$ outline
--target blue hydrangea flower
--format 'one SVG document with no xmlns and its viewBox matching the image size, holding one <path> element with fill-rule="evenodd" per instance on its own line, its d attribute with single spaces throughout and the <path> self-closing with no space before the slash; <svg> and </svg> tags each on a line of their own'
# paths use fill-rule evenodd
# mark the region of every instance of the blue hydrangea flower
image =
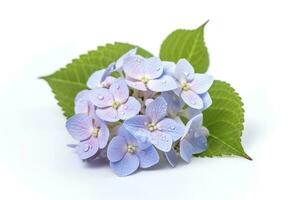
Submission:
<svg viewBox="0 0 300 200">
<path fill-rule="evenodd" d="M 87 82 L 87 86 L 91 89 L 99 88 L 109 88 L 115 80 L 115 78 L 109 75 L 114 71 L 118 71 L 122 70 L 122 67 L 127 59 L 131 57 L 136 56 L 137 48 L 133 48 L 135 49 L 132 49 L 119 58 L 116 62 L 111 63 L 106 69 L 102 69 L 95 72 L 90 76 Z"/>
<path fill-rule="evenodd" d="M 129 50 L 129 51 L 120 57 L 117 61 L 110 64 L 109 65 L 106 69 L 102 69 L 93 73 L 93 78 L 91 76 L 91 80 L 89 81 L 93 82 L 94 80 L 92 79 L 94 78 L 98 81 L 100 77 L 102 80 L 102 81 L 113 72 L 116 71 L 121 71 L 124 63 L 129 58 L 134 56 L 139 56 L 137 55 L 136 55 L 137 49 L 138 48 L 136 48 Z M 90 88 L 92 89 L 91 86 Z"/>
<path fill-rule="evenodd" d="M 141 110 L 141 105 L 138 100 L 133 97 L 129 97 L 129 90 L 127 85 L 124 79 L 118 79 L 113 83 L 109 89 L 103 88 L 98 88 L 90 91 L 90 99 L 93 104 L 99 108 L 96 111 L 97 116 L 106 121 L 111 122 L 115 122 L 121 119 L 122 120 L 128 119 L 136 115 Z"/>
<path fill-rule="evenodd" d="M 211 101 L 208 93 L 207 92 L 213 82 L 213 80 L 212 76 L 205 74 L 201 74 L 195 73 L 193 68 L 191 64 L 185 59 L 180 59 L 177 64 L 175 70 L 174 75 L 177 80 L 179 83 L 180 87 L 174 91 L 179 95 L 180 95 L 184 102 L 189 106 L 195 109 L 203 109 L 204 105 L 203 101 Z"/>
<path fill-rule="evenodd" d="M 203 116 L 204 115 L 200 114 L 191 119 L 186 125 L 185 132 L 184 134 L 178 143 L 170 151 L 165 153 L 165 155 L 170 164 L 174 167 L 176 165 L 177 161 L 177 156 L 176 152 L 177 151 L 179 146 L 179 151 L 181 158 L 185 161 L 189 163 L 191 160 L 193 154 L 201 153 L 201 152 L 205 151 L 208 147 L 207 142 L 208 130 L 204 127 L 202 125 L 203 120 Z"/>
<path fill-rule="evenodd" d="M 102 149 L 106 147 L 109 137 L 109 129 L 103 121 L 98 118 L 94 118 L 91 116 L 84 114 L 76 114 L 67 120 L 66 127 L 71 136 L 80 143 L 76 147 L 76 152 L 80 158 L 84 160 L 92 157 L 96 155 L 99 149 Z"/>
<path fill-rule="evenodd" d="M 176 82 L 173 77 L 164 73 L 164 67 L 162 63 L 159 58 L 154 57 L 148 58 L 144 58 L 136 56 L 137 57 L 131 57 L 124 63 L 123 68 L 127 78 L 127 83 L 129 86 L 138 90 L 145 91 L 149 89 L 152 91 L 159 92 L 173 90 L 178 87 Z"/>
<path fill-rule="evenodd" d="M 154 147 L 149 142 L 141 143 L 133 136 L 122 126 L 118 130 L 118 134 L 111 141 L 108 146 L 107 152 L 107 156 L 110 162 L 110 166 L 115 173 L 120 176 L 126 176 L 133 173 L 135 171 L 140 167 L 143 168 L 148 168 L 158 163 L 159 161 L 159 157 L 158 153 Z"/>
<path fill-rule="evenodd" d="M 173 118 L 180 116 L 186 117 L 186 118 L 190 119 L 197 115 L 198 115 L 204 110 L 208 108 L 212 103 L 212 101 L 207 91 L 204 95 L 200 95 L 201 99 L 202 97 L 203 104 L 203 108 L 201 109 L 195 109 L 190 107 L 184 108 L 184 101 L 180 98 L 172 91 L 168 91 L 166 92 L 161 93 L 161 96 L 166 100 L 167 104 L 167 110 L 168 116 L 172 117 Z"/>
<path fill-rule="evenodd" d="M 124 125 L 130 133 L 139 139 L 143 141 L 149 141 L 155 146 L 162 151 L 166 152 L 170 151 L 173 142 L 177 140 L 183 135 L 184 131 L 184 126 L 183 126 L 174 120 L 169 118 L 165 118 L 167 111 L 167 104 L 163 97 L 158 97 L 147 106 L 145 111 L 145 115 L 138 115 L 132 118 L 125 121 Z"/>
<path fill-rule="evenodd" d="M 88 88 L 92 89 L 99 88 L 109 88 L 115 80 L 115 78 L 111 76 L 109 76 L 113 69 L 112 68 L 114 67 L 114 63 L 112 63 L 108 68 L 99 70 L 93 73 L 89 78 L 87 82 L 87 84 Z"/>
<path fill-rule="evenodd" d="M 179 115 L 179 114 L 182 110 L 184 106 L 184 104 L 183 100 L 176 95 L 173 91 L 169 91 L 161 93 L 161 95 L 165 100 L 167 103 L 167 112 L 169 116 L 173 118 Z"/>
</svg>

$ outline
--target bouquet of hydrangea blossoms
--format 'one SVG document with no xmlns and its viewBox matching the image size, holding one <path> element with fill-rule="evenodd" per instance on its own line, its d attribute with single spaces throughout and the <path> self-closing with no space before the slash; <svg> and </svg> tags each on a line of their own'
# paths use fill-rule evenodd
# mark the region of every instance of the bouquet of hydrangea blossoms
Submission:
<svg viewBox="0 0 300 200">
<path fill-rule="evenodd" d="M 136 49 L 132 49 L 106 68 L 93 73 L 87 81 L 88 90 L 84 90 L 78 93 L 75 99 L 75 115 L 69 118 L 66 123 L 66 127 L 71 136 L 79 142 L 75 146 L 75 150 L 81 160 L 89 160 L 104 157 L 108 159 L 112 170 L 119 176 L 126 176 L 133 173 L 139 168 L 147 168 L 155 166 L 164 156 L 173 168 L 176 164 L 178 157 L 189 163 L 193 154 L 200 153 L 207 149 L 207 141 L 208 131 L 202 124 L 203 118 L 202 111 L 209 107 L 212 103 L 208 90 L 214 81 L 211 75 L 195 73 L 192 65 L 185 59 L 180 59 L 177 63 L 162 61 L 156 57 L 145 58 L 136 54 Z"/>
</svg>

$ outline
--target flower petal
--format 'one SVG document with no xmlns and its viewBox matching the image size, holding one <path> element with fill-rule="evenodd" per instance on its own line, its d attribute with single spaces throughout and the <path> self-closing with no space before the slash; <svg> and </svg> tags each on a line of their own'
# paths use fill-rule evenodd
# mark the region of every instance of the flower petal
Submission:
<svg viewBox="0 0 300 200">
<path fill-rule="evenodd" d="M 180 87 L 172 91 L 178 96 L 180 96 L 180 95 L 182 91 L 182 88 Z"/>
<path fill-rule="evenodd" d="M 159 161 L 159 155 L 156 149 L 151 145 L 146 149 L 139 151 L 136 152 L 137 156 L 139 157 L 140 163 L 140 167 L 143 168 L 148 168 L 158 163 Z"/>
<path fill-rule="evenodd" d="M 106 70 L 105 69 L 101 69 L 101 70 L 94 72 L 89 78 L 87 82 L 87 84 L 88 88 L 93 89 L 98 87 L 102 87 L 102 85 L 101 85 L 103 80 L 104 80 L 106 73 L 105 74 Z"/>
<path fill-rule="evenodd" d="M 192 90 L 198 94 L 201 94 L 207 92 L 209 88 L 210 88 L 213 83 L 213 77 L 207 74 L 195 74 L 195 76 L 193 80 L 190 84 L 191 90 Z"/>
<path fill-rule="evenodd" d="M 138 157 L 134 154 L 128 153 L 126 153 L 124 157 L 119 161 L 115 162 L 110 162 L 110 166 L 115 173 L 119 176 L 126 176 L 131 174 L 138 169 L 139 165 L 139 161 Z"/>
<path fill-rule="evenodd" d="M 120 119 L 125 120 L 130 118 L 133 117 L 138 114 L 141 108 L 141 106 L 140 102 L 133 97 L 129 97 L 126 103 L 122 104 L 118 109 L 118 115 Z"/>
<path fill-rule="evenodd" d="M 180 59 L 177 63 L 175 71 L 175 76 L 177 80 L 181 82 L 185 82 L 188 81 L 193 80 L 194 76 L 194 69 L 192 65 L 185 59 Z"/>
<path fill-rule="evenodd" d="M 189 106 L 196 109 L 201 109 L 203 108 L 203 104 L 202 100 L 194 91 L 188 90 L 187 91 L 183 91 L 181 92 L 181 96 L 184 102 Z"/>
<path fill-rule="evenodd" d="M 90 90 L 85 89 L 87 90 L 83 90 L 79 92 L 78 92 L 75 98 L 75 102 L 81 99 L 83 99 L 88 100 L 89 98 L 89 94 Z"/>
<path fill-rule="evenodd" d="M 184 137 L 183 135 L 184 140 L 188 141 L 193 147 L 193 154 L 196 153 L 200 153 L 206 150 L 208 146 L 207 145 L 207 137 L 206 139 L 207 130 L 206 128 L 202 126 L 203 120 L 203 116 L 204 115 L 200 114 L 190 119 L 186 126 L 186 129 Z"/>
<path fill-rule="evenodd" d="M 101 120 L 99 120 L 100 128 L 98 137 L 99 147 L 101 149 L 105 148 L 108 142 L 110 133 L 109 134 L 109 130 L 106 124 Z"/>
<path fill-rule="evenodd" d="M 164 69 L 164 74 L 172 76 L 174 76 L 175 72 L 176 64 L 173 62 L 166 61 L 162 61 Z"/>
<path fill-rule="evenodd" d="M 82 91 L 81 91 L 76 95 L 75 100 L 74 111 L 76 114 L 80 114 L 80 113 L 89 115 L 93 115 L 95 110 L 94 106 L 89 100 L 89 94 L 90 90 L 84 90 Z"/>
<path fill-rule="evenodd" d="M 126 61 L 127 61 L 128 58 L 136 55 L 137 49 L 138 48 L 134 48 L 130 50 L 119 58 L 117 61 L 115 65 L 116 69 L 117 70 L 121 69 Z"/>
<path fill-rule="evenodd" d="M 146 116 L 142 115 L 138 115 L 125 121 L 124 122 L 123 124 L 126 129 L 133 135 L 138 139 L 142 141 L 142 142 L 146 142 L 150 134 L 149 130 L 147 129 L 147 125 L 149 122 L 149 118 Z"/>
<path fill-rule="evenodd" d="M 160 95 L 166 100 L 167 104 L 167 110 L 168 114 L 172 116 L 176 116 L 181 110 L 184 104 L 181 98 L 178 97 L 174 92 L 170 91 L 168 92 L 164 92 Z"/>
<path fill-rule="evenodd" d="M 143 150 L 147 148 L 152 145 L 152 144 L 147 141 L 142 141 L 137 138 L 126 129 L 125 126 L 120 126 L 117 131 L 118 135 L 122 136 L 126 139 L 127 143 L 127 144 L 131 144 L 135 146 L 140 150 Z"/>
<path fill-rule="evenodd" d="M 163 97 L 158 97 L 153 101 L 146 107 L 146 111 L 145 112 L 148 117 L 152 120 L 152 122 L 156 123 L 166 116 L 167 112 L 167 103 L 164 99 Z"/>
<path fill-rule="evenodd" d="M 200 95 L 200 96 L 202 100 L 204 105 L 202 109 L 203 110 L 204 110 L 211 106 L 212 102 L 212 100 L 208 92 L 205 93 Z"/>
<path fill-rule="evenodd" d="M 91 90 L 89 94 L 90 98 L 90 101 L 95 105 L 100 108 L 102 108 L 107 107 L 112 105 L 114 100 L 113 97 L 113 96 L 109 91 L 108 89 L 104 88 L 98 88 Z"/>
<path fill-rule="evenodd" d="M 187 109 L 187 118 L 190 119 L 200 114 L 201 112 L 202 114 L 202 109 L 196 109 L 189 107 Z"/>
<path fill-rule="evenodd" d="M 195 138 L 195 134 L 193 138 L 187 138 L 187 140 L 193 147 L 193 154 L 204 152 L 208 148 L 207 139 L 205 135 L 201 131 L 201 129 L 196 132 L 198 133 L 194 133 L 198 136 L 196 137 Z"/>
<path fill-rule="evenodd" d="M 99 148 L 97 139 L 93 137 L 90 138 L 90 139 L 80 142 L 76 147 L 76 152 L 81 159 L 84 160 L 92 157 L 98 152 Z"/>
<path fill-rule="evenodd" d="M 134 79 L 138 80 L 143 77 L 145 73 L 145 68 L 144 70 L 143 64 L 145 60 L 143 57 L 137 56 L 132 56 L 127 58 L 123 65 L 123 69 L 126 76 Z"/>
<path fill-rule="evenodd" d="M 126 127 L 121 125 L 117 130 L 117 134 L 120 136 L 121 136 L 125 139 L 127 144 L 130 144 L 137 145 L 137 141 L 135 137 L 125 128 Z"/>
<path fill-rule="evenodd" d="M 201 126 L 202 128 L 203 118 L 203 114 L 201 113 L 198 115 L 197 115 L 188 121 L 186 125 L 185 132 L 187 134 L 183 136 L 185 137 L 191 135 L 193 136 L 196 131 L 200 130 Z"/>
<path fill-rule="evenodd" d="M 116 71 L 116 64 L 117 63 L 113 62 L 109 64 L 105 71 L 105 75 L 108 76 L 113 72 Z"/>
<path fill-rule="evenodd" d="M 162 132 L 170 134 L 172 136 L 173 142 L 177 141 L 184 133 L 185 129 L 185 127 L 172 119 L 166 118 L 162 120 L 157 124 L 157 126 L 158 130 L 162 131 Z"/>
<path fill-rule="evenodd" d="M 96 110 L 96 115 L 101 119 L 105 121 L 111 122 L 115 122 L 119 120 L 117 110 L 111 107 L 107 107 L 109 108 L 104 108 L 102 109 L 100 108 Z"/>
<path fill-rule="evenodd" d="M 138 115 L 136 116 L 125 121 L 124 120 L 124 124 L 127 130 L 128 130 L 128 126 L 129 127 L 137 129 L 143 128 L 141 129 L 146 129 L 146 126 L 149 122 L 149 118 L 147 116 L 143 115 Z"/>
<path fill-rule="evenodd" d="M 90 116 L 83 114 L 76 114 L 67 120 L 66 125 L 66 127 L 71 136 L 76 140 L 80 141 L 88 139 L 91 135 L 93 128 L 92 118 Z"/>
<path fill-rule="evenodd" d="M 134 81 L 126 80 L 127 85 L 131 87 L 132 88 L 143 91 L 147 91 L 147 88 L 145 84 L 139 81 Z"/>
<path fill-rule="evenodd" d="M 148 99 L 146 99 L 145 102 L 145 106 L 147 106 L 152 102 L 155 100 L 150 98 Z"/>
<path fill-rule="evenodd" d="M 127 151 L 127 143 L 124 137 L 120 136 L 116 136 L 114 137 L 113 137 L 108 146 L 107 151 L 107 157 L 111 162 L 115 162 L 119 161 L 123 158 Z"/>
<path fill-rule="evenodd" d="M 171 150 L 169 152 L 165 152 L 165 156 L 167 160 L 172 167 L 175 167 L 177 163 L 177 155 L 174 149 L 172 147 Z"/>
<path fill-rule="evenodd" d="M 128 98 L 129 94 L 129 90 L 127 85 L 124 79 L 118 79 L 113 83 L 109 89 L 110 92 L 113 96 L 115 101 L 122 103 L 126 102 L 126 101 Z"/>
<path fill-rule="evenodd" d="M 75 102 L 74 110 L 76 114 L 84 114 L 88 115 L 93 116 L 95 112 L 95 107 L 90 101 L 83 99 L 79 99 L 79 100 Z"/>
<path fill-rule="evenodd" d="M 143 62 L 142 66 L 143 65 L 145 72 L 145 76 L 150 79 L 155 79 L 161 76 L 163 72 L 163 64 L 160 60 L 159 58 L 155 57 L 150 57 L 152 58 L 148 58 Z"/>
<path fill-rule="evenodd" d="M 115 82 L 116 78 L 111 76 L 107 76 L 109 77 L 106 77 L 104 81 L 102 82 L 102 86 L 105 88 L 110 88 L 111 85 Z"/>
<path fill-rule="evenodd" d="M 189 163 L 191 160 L 194 150 L 193 146 L 186 140 L 181 140 L 180 143 L 180 154 L 183 160 L 184 160 Z"/>
<path fill-rule="evenodd" d="M 200 133 L 206 136 L 207 138 L 209 135 L 209 131 L 206 127 L 202 126 L 200 129 Z M 198 137 L 199 134 L 195 134 L 195 137 Z"/>
<path fill-rule="evenodd" d="M 79 99 L 81 100 L 76 101 L 74 107 L 74 112 L 77 114 L 87 114 L 88 116 L 89 110 L 89 102 L 83 99 Z"/>
<path fill-rule="evenodd" d="M 166 152 L 170 151 L 172 144 L 172 136 L 170 134 L 164 133 L 160 131 L 152 131 L 154 132 L 150 132 L 150 134 L 149 141 L 156 147 L 160 150 L 164 152 Z"/>
<path fill-rule="evenodd" d="M 151 90 L 157 92 L 161 92 L 173 90 L 179 87 L 178 86 L 178 85 L 174 78 L 168 75 L 163 75 L 163 76 L 157 79 L 149 80 L 148 84 L 147 82 L 147 87 Z"/>
</svg>

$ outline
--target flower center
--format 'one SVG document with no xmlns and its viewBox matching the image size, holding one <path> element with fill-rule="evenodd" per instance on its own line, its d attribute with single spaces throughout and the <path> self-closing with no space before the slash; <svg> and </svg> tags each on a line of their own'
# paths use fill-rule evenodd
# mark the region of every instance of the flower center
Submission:
<svg viewBox="0 0 300 200">
<path fill-rule="evenodd" d="M 117 109 L 121 104 L 119 102 L 115 101 L 114 101 L 112 105 L 112 108 Z"/>
<path fill-rule="evenodd" d="M 140 79 L 142 83 L 147 84 L 149 80 L 149 78 L 148 78 L 144 76 L 145 77 L 143 77 Z"/>
<path fill-rule="evenodd" d="M 157 130 L 157 128 L 156 124 L 152 122 L 153 123 L 149 123 L 148 126 L 148 128 L 151 132 Z"/>
<path fill-rule="evenodd" d="M 133 145 L 132 144 L 128 144 L 127 146 L 127 150 L 129 153 L 133 153 L 135 151 L 136 147 Z"/>
<path fill-rule="evenodd" d="M 185 82 L 181 84 L 181 86 L 182 90 L 187 91 L 190 89 L 190 85 L 187 83 Z"/>
<path fill-rule="evenodd" d="M 93 128 L 91 135 L 94 137 L 98 137 L 98 136 L 100 133 L 100 129 L 98 128 Z"/>
</svg>

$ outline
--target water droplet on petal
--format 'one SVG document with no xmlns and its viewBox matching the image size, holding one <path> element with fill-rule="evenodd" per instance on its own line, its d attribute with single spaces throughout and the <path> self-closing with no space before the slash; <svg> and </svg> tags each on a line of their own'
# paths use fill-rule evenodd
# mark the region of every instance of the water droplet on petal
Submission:
<svg viewBox="0 0 300 200">
<path fill-rule="evenodd" d="M 163 80 L 162 83 L 165 84 L 166 84 L 166 80 Z"/>
<path fill-rule="evenodd" d="M 162 68 L 158 67 L 157 66 L 156 71 L 158 71 Z"/>
<path fill-rule="evenodd" d="M 123 110 L 125 110 L 129 109 L 128 108 L 127 104 L 126 106 L 125 104 L 123 108 L 125 109 Z"/>
<path fill-rule="evenodd" d="M 174 130 L 175 130 L 175 126 L 171 126 L 171 129 Z"/>
<path fill-rule="evenodd" d="M 104 98 L 105 97 L 101 95 L 99 96 L 98 97 L 99 100 L 103 100 Z"/>
<path fill-rule="evenodd" d="M 119 84 L 117 87 L 117 90 L 121 89 L 120 88 Z"/>
<path fill-rule="evenodd" d="M 126 113 L 124 112 L 119 113 L 122 115 L 123 115 Z"/>
<path fill-rule="evenodd" d="M 191 102 L 194 106 L 196 103 L 195 101 L 191 101 Z"/>
<path fill-rule="evenodd" d="M 86 147 L 82 150 L 85 152 L 89 151 L 91 147 L 91 146 L 92 145 L 88 144 L 84 146 Z"/>
<path fill-rule="evenodd" d="M 186 76 L 189 76 L 191 74 L 188 72 L 184 72 L 185 77 Z"/>
</svg>

